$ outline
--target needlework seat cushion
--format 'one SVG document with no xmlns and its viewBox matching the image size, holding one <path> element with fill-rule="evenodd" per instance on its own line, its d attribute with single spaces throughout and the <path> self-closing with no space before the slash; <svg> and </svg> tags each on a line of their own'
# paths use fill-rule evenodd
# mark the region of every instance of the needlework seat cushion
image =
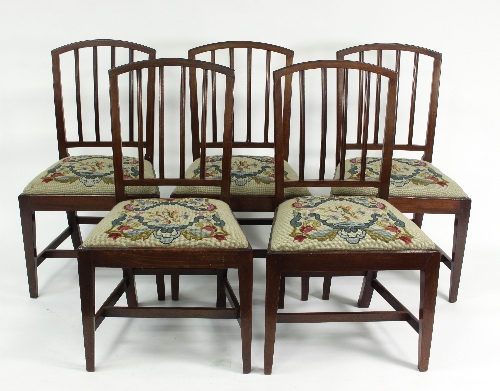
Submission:
<svg viewBox="0 0 500 391">
<path fill-rule="evenodd" d="M 231 178 L 231 184 L 230 191 L 231 195 L 262 196 L 270 196 L 274 195 L 275 189 L 275 171 L 274 158 L 265 156 L 249 156 L 237 155 L 232 157 Z M 222 171 L 222 155 L 206 156 L 206 178 L 220 179 Z M 220 187 L 203 186 L 199 187 L 189 186 L 177 186 L 172 194 L 178 195 L 189 194 L 213 194 L 215 195 L 220 194 Z M 186 172 L 186 178 L 199 178 L 200 174 L 200 159 L 196 159 L 189 167 Z M 285 195 L 289 197 L 305 195 L 311 195 L 307 188 L 285 188 Z M 284 162 L 285 176 L 285 180 L 297 180 L 298 176 L 287 161 Z"/>
<path fill-rule="evenodd" d="M 120 248 L 139 247 L 203 248 L 248 248 L 248 242 L 228 205 L 222 201 L 204 198 L 150 198 L 124 201 L 116 205 L 111 211 L 91 232 L 83 244 L 83 248 L 109 247 Z"/>
<path fill-rule="evenodd" d="M 62 159 L 41 173 L 34 179 L 30 182 L 23 192 L 25 194 L 78 195 L 115 195 L 113 160 L 112 156 L 90 155 L 80 155 L 67 157 Z M 123 157 L 124 178 L 139 178 L 139 163 L 136 158 L 128 157 Z M 126 190 L 128 194 L 159 194 L 158 188 L 153 186 L 127 186 Z M 144 178 L 155 178 L 153 167 L 150 162 L 144 161 Z"/>
<path fill-rule="evenodd" d="M 389 194 L 395 197 L 462 198 L 468 198 L 467 194 L 463 191 L 457 183 L 443 173 L 429 162 L 414 159 L 394 158 L 392 162 L 391 176 Z M 377 188 L 361 187 L 336 187 L 331 189 L 331 194 L 340 195 L 376 195 Z M 377 158 L 367 157 L 366 173 L 365 173 L 367 180 L 375 180 L 380 176 L 381 159 Z M 361 164 L 361 158 L 346 159 L 346 172 L 345 179 L 359 179 Z M 338 165 L 335 177 L 336 179 L 340 178 L 339 166 Z"/>
<path fill-rule="evenodd" d="M 416 225 L 385 200 L 369 196 L 307 196 L 288 200 L 280 204 L 275 217 L 270 246 L 272 251 L 299 251 L 350 250 L 356 251 L 371 250 L 395 250 L 434 249 L 435 245 Z"/>
</svg>

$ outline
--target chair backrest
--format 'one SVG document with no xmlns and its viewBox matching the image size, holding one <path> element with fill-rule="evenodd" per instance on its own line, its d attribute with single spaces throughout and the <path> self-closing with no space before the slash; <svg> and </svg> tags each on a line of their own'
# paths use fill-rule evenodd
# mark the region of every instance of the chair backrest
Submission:
<svg viewBox="0 0 500 391">
<path fill-rule="evenodd" d="M 105 39 L 76 42 L 52 50 L 52 63 L 55 111 L 59 153 L 60 159 L 69 156 L 68 148 L 80 148 L 111 147 L 111 126 L 102 126 L 102 121 L 110 125 L 109 112 L 109 88 L 107 74 L 108 70 L 117 66 L 143 59 L 153 59 L 157 56 L 155 49 L 129 42 Z M 132 72 L 128 81 L 129 89 L 128 116 L 128 136 L 126 142 L 131 146 L 137 146 L 136 136 L 137 130 L 137 125 L 135 117 L 136 108 L 132 87 L 134 82 Z M 73 122 L 69 121 L 66 115 L 70 112 L 77 112 Z M 151 161 L 153 150 L 152 144 L 147 150 L 147 158 Z M 63 96 L 63 90 L 68 97 L 65 110 Z M 104 80 L 104 84 L 99 85 L 99 74 Z M 91 117 L 92 106 L 94 116 L 87 121 L 87 117 Z M 76 101 L 76 108 L 72 105 Z"/>
<path fill-rule="evenodd" d="M 376 43 L 347 48 L 337 52 L 337 60 L 349 60 L 373 63 L 378 66 L 383 66 L 398 72 L 398 95 L 396 103 L 397 128 L 395 150 L 418 151 L 423 151 L 422 159 L 431 163 L 432 159 L 436 122 L 442 57 L 441 53 L 415 46 L 391 43 Z M 425 129 L 425 140 L 416 143 L 415 138 L 420 128 Z M 373 145 L 379 144 L 377 129 L 374 134 Z M 398 137 L 403 134 L 407 123 L 407 137 Z M 359 78 L 359 90 L 363 89 L 362 79 Z M 403 121 L 402 114 L 407 118 L 408 122 Z M 380 92 L 378 88 L 376 93 L 379 99 Z M 403 97 L 405 105 L 401 105 Z M 405 67 L 404 60 L 408 66 Z"/>
<path fill-rule="evenodd" d="M 233 148 L 274 148 L 274 135 L 269 132 L 273 127 L 271 122 L 273 118 L 271 100 L 271 72 L 284 66 L 290 66 L 293 62 L 294 51 L 278 46 L 264 43 L 248 41 L 227 41 L 200 46 L 189 50 L 187 55 L 191 59 L 200 59 L 204 56 L 213 63 L 224 65 L 236 70 L 236 74 L 240 74 L 239 79 L 243 80 L 246 74 L 246 128 L 245 132 L 239 132 L 235 137 L 235 128 L 233 116 Z M 211 77 L 212 110 L 211 115 L 211 141 L 206 143 L 208 148 L 217 148 L 221 146 L 217 130 L 217 107 L 215 98 L 216 88 L 216 78 L 212 72 Z M 195 121 L 197 116 L 193 116 L 194 120 L 192 124 L 193 155 L 195 159 L 199 156 L 199 123 Z M 239 73 L 239 68 L 235 62 L 235 50 L 243 56 L 246 52 L 246 72 Z M 258 113 L 263 113 L 263 132 L 256 131 L 251 119 Z M 285 90 L 284 95 L 285 107 L 289 107 L 290 97 L 290 85 L 291 79 L 286 79 L 285 84 Z M 191 107 L 194 112 L 198 111 L 198 100 L 196 95 L 191 95 Z M 190 73 L 190 85 L 196 90 L 197 80 L 194 73 Z M 265 104 L 257 110 L 251 110 L 255 103 L 255 97 L 259 97 L 257 101 Z M 266 82 L 256 86 L 255 80 L 259 81 L 259 75 Z M 257 54 L 265 55 L 265 61 L 258 61 Z M 235 92 L 236 105 L 245 98 L 239 99 Z M 237 60 L 242 58 L 236 54 Z M 262 65 L 255 68 L 255 64 Z M 262 129 L 259 125 L 257 129 Z"/>
<path fill-rule="evenodd" d="M 234 70 L 223 66 L 195 60 L 166 58 L 132 63 L 109 70 L 113 143 L 113 152 L 115 172 L 115 185 L 117 202 L 126 199 L 125 186 L 216 186 L 221 187 L 220 199 L 229 204 L 230 192 L 230 175 L 232 146 L 231 133 L 231 121 L 233 106 Z M 222 170 L 222 179 L 209 179 L 205 174 L 205 162 L 207 145 L 205 124 L 209 107 L 207 102 L 208 71 L 224 76 L 224 88 L 219 91 L 224 100 L 223 131 L 222 147 L 223 151 Z M 135 73 L 136 84 L 134 89 L 137 96 L 138 110 L 138 128 L 137 151 L 139 170 L 137 178 L 123 178 L 123 148 L 129 146 L 122 141 L 120 103 L 120 95 L 118 86 L 120 78 L 128 78 L 131 72 Z M 186 150 L 186 123 L 189 123 L 188 114 L 194 115 L 186 109 L 186 72 L 202 72 L 203 81 L 201 91 L 203 109 L 201 115 L 202 131 L 200 145 L 201 158 L 199 178 L 185 178 Z M 159 168 L 159 174 L 154 178 L 145 178 L 145 166 L 143 150 L 145 146 L 144 138 L 158 140 L 159 153 L 155 154 L 154 165 Z M 143 80 L 145 74 L 148 78 L 145 103 L 142 98 L 144 87 Z M 199 92 L 190 88 L 190 94 L 196 94 Z M 155 119 L 155 107 L 158 107 L 158 117 Z M 177 139 L 179 148 L 174 147 Z M 175 123 L 178 117 L 178 129 Z M 145 110 L 147 116 L 142 116 Z"/>
<path fill-rule="evenodd" d="M 396 72 L 369 64 L 358 62 L 328 60 L 330 61 L 313 61 L 293 65 L 274 72 L 274 85 L 276 152 L 275 157 L 276 195 L 278 204 L 285 200 L 284 187 L 378 187 L 378 197 L 388 199 L 392 155 L 395 130 L 395 113 L 397 89 L 397 76 Z M 354 101 L 361 104 L 361 141 L 358 146 L 361 158 L 361 169 L 355 178 L 347 178 L 345 162 L 348 143 L 356 135 L 358 128 L 351 123 L 356 123 L 356 118 L 348 103 Z M 381 173 L 378 180 L 366 178 L 365 174 L 367 157 L 370 150 L 367 142 L 368 134 L 372 131 L 370 121 L 376 127 L 379 123 L 383 124 L 381 146 L 382 150 Z M 298 180 L 284 180 L 284 157 L 288 142 L 298 135 L 298 160 Z M 292 84 L 300 90 L 293 95 L 298 101 L 292 100 L 291 111 L 287 112 L 283 109 L 282 98 L 282 79 L 297 74 Z M 348 76 L 353 73 L 361 73 L 364 83 L 363 94 L 354 94 L 348 87 L 353 78 Z M 376 102 L 370 91 L 375 80 L 383 84 L 387 94 L 386 98 L 378 100 L 378 112 L 375 107 Z M 311 165 L 319 164 L 319 175 L 313 179 L 306 179 L 306 162 Z M 290 114 L 294 120 L 291 124 L 291 132 L 289 140 L 283 133 L 285 119 L 289 121 Z M 336 179 L 325 179 L 325 170 L 333 165 L 337 170 Z M 334 103 L 328 103 L 328 85 L 336 89 L 336 99 L 331 99 Z M 328 138 L 328 123 L 336 127 L 336 135 Z M 330 164 L 327 158 L 334 155 L 336 164 Z M 306 116 L 306 107 L 312 115 Z M 310 83 L 306 87 L 306 75 Z M 330 143 L 335 142 L 335 147 Z M 292 130 L 298 128 L 297 132 Z"/>
</svg>

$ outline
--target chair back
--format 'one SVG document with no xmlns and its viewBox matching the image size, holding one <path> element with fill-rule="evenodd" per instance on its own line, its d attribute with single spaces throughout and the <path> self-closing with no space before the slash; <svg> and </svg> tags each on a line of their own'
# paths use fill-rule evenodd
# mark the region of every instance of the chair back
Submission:
<svg viewBox="0 0 500 391">
<path fill-rule="evenodd" d="M 156 50 L 146 46 L 124 41 L 104 39 L 76 42 L 52 50 L 52 64 L 56 123 L 59 154 L 60 159 L 69 156 L 68 148 L 99 148 L 104 147 L 111 148 L 111 130 L 109 112 L 110 108 L 109 99 L 109 90 L 107 72 L 110 68 L 140 60 L 156 58 Z M 128 82 L 129 95 L 128 110 L 128 135 L 125 141 L 129 146 L 137 146 L 137 122 L 135 118 L 136 108 L 133 91 L 134 77 L 131 72 Z M 147 159 L 152 160 L 153 145 L 147 148 Z M 99 85 L 99 79 L 104 80 L 104 84 Z M 63 101 L 63 91 L 65 96 L 68 100 Z"/>
<path fill-rule="evenodd" d="M 125 65 L 109 70 L 113 143 L 113 152 L 115 172 L 115 183 L 117 202 L 126 199 L 125 186 L 216 186 L 221 187 L 220 199 L 229 204 L 230 186 L 231 150 L 232 146 L 231 133 L 231 122 L 233 103 L 234 71 L 229 68 L 216 64 L 194 60 L 165 58 L 138 62 Z M 208 71 L 222 76 L 224 80 L 224 87 L 218 92 L 223 95 L 223 123 L 218 125 L 224 130 L 222 142 L 223 155 L 221 179 L 212 179 L 206 175 L 205 165 L 207 144 L 206 127 L 207 113 L 210 107 L 207 101 L 208 79 Z M 120 101 L 127 100 L 127 96 L 120 96 L 119 85 L 120 78 L 129 78 L 132 71 L 135 75 L 135 84 L 134 89 L 138 106 L 137 158 L 139 170 L 137 178 L 123 178 L 123 149 L 131 145 L 123 141 L 121 128 L 122 118 Z M 199 178 L 186 178 L 185 173 L 186 161 L 188 157 L 186 153 L 186 123 L 189 123 L 189 115 L 198 115 L 186 109 L 186 84 L 187 72 L 199 72 L 203 80 L 200 93 L 202 97 L 201 119 L 197 118 L 201 125 L 200 155 L 201 159 Z M 146 178 L 144 157 L 145 139 L 153 140 L 158 147 L 158 153 L 154 153 L 154 166 L 159 169 L 155 178 Z M 190 94 L 198 94 L 197 90 L 190 89 Z M 147 99 L 142 100 L 144 91 Z M 159 114 L 155 115 L 156 106 Z M 147 83 L 142 82 L 147 77 Z"/>
<path fill-rule="evenodd" d="M 376 43 L 347 48 L 337 52 L 337 60 L 350 60 L 370 63 L 392 69 L 398 73 L 397 86 L 398 94 L 396 102 L 396 108 L 397 124 L 395 150 L 418 151 L 423 151 L 422 159 L 431 163 L 432 157 L 436 123 L 439 89 L 442 55 L 437 52 L 416 46 L 391 43 Z M 378 129 L 376 129 L 370 142 L 373 148 L 382 148 L 378 138 Z M 363 80 L 358 78 L 359 91 L 363 90 Z M 380 100 L 380 88 L 376 88 L 377 99 Z M 358 123 L 358 143 L 359 141 L 360 127 Z M 426 130 L 418 133 L 419 129 Z M 355 147 L 348 144 L 348 148 Z M 406 126 L 408 131 L 403 130 Z"/>
<path fill-rule="evenodd" d="M 274 72 L 274 85 L 276 152 L 275 157 L 276 195 L 278 204 L 284 201 L 284 187 L 376 187 L 380 198 L 388 199 L 392 154 L 394 142 L 397 83 L 397 76 L 396 72 L 369 64 L 358 62 L 328 60 L 330 61 L 313 61 L 293 65 Z M 383 127 L 381 145 L 382 152 L 381 174 L 377 181 L 366 177 L 365 173 L 368 153 L 374 151 L 367 145 L 368 136 L 379 123 Z M 356 125 L 359 119 L 355 109 L 361 104 L 361 136 L 356 152 L 361 161 L 361 169 L 357 176 L 346 172 L 345 163 L 347 148 L 357 136 L 358 129 Z M 291 158 L 297 156 L 298 160 L 291 165 L 298 168 L 298 180 L 284 180 L 284 157 L 287 149 L 293 147 L 292 142 L 298 138 L 298 152 L 295 148 Z M 290 111 L 284 110 L 282 95 L 284 77 L 291 77 L 296 74 L 291 86 L 298 89 L 293 96 Z M 353 82 L 352 72 L 361 74 L 364 81 L 364 87 L 362 95 L 348 86 Z M 379 79 L 387 94 L 385 98 L 377 101 L 370 92 Z M 327 169 L 336 169 L 336 179 L 324 179 L 332 176 L 326 174 Z M 290 123 L 290 137 L 284 134 L 284 122 Z M 329 86 L 337 91 L 333 99 L 328 97 Z M 329 125 L 337 130 L 333 136 L 328 137 Z M 319 175 L 312 174 L 315 170 Z"/>
<path fill-rule="evenodd" d="M 240 74 L 239 80 L 243 81 L 246 74 L 246 88 L 236 89 L 235 94 L 236 126 L 234 115 L 233 118 L 232 131 L 233 147 L 249 149 L 262 148 L 274 148 L 274 136 L 269 130 L 273 128 L 271 121 L 273 117 L 271 111 L 271 72 L 284 66 L 290 66 L 293 62 L 294 51 L 278 46 L 264 43 L 248 41 L 227 41 L 200 46 L 189 50 L 188 55 L 189 59 L 204 59 L 213 63 L 224 65 L 236 70 L 236 74 Z M 220 148 L 221 144 L 217 128 L 216 78 L 214 73 L 211 73 L 211 97 L 212 101 L 211 124 L 211 138 L 207 144 L 207 148 Z M 199 155 L 199 124 L 193 115 L 192 129 L 193 153 L 195 160 Z M 286 79 L 285 84 L 284 101 L 287 108 L 290 101 L 290 80 Z M 191 95 L 191 108 L 195 113 L 198 109 L 198 100 L 196 95 Z M 197 79 L 195 73 L 190 73 L 190 85 L 196 90 Z M 246 126 L 239 119 L 238 114 L 242 111 L 246 111 Z M 253 124 L 256 120 L 263 121 L 263 127 Z M 246 108 L 243 110 L 243 103 L 246 99 Z M 259 103 L 263 101 L 263 107 Z M 259 105 L 258 110 L 254 108 Z M 263 114 L 263 118 L 258 117 Z M 240 86 L 237 82 L 236 87 Z M 237 109 L 241 107 L 241 111 Z"/>
</svg>

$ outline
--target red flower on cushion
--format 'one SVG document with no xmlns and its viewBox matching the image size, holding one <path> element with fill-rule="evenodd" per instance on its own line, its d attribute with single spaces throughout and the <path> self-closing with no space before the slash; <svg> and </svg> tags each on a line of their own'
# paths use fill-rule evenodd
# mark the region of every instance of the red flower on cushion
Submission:
<svg viewBox="0 0 500 391">
<path fill-rule="evenodd" d="M 117 229 L 120 231 L 128 230 L 132 229 L 132 227 L 127 225 L 123 226 L 121 226 Z"/>
<path fill-rule="evenodd" d="M 447 183 L 442 181 L 436 183 L 442 187 L 448 186 L 447 185 Z"/>
<path fill-rule="evenodd" d="M 401 232 L 397 227 L 393 226 L 387 226 L 389 227 L 385 227 L 385 231 L 386 230 L 396 233 L 396 234 Z"/>
<path fill-rule="evenodd" d="M 108 236 L 108 238 L 110 238 L 114 240 L 115 240 L 121 237 L 122 235 L 118 233 L 110 233 Z"/>
<path fill-rule="evenodd" d="M 292 206 L 296 208 L 301 208 L 305 207 L 299 202 L 297 201 L 293 203 Z"/>
<path fill-rule="evenodd" d="M 387 207 L 382 203 L 377 201 L 376 204 L 376 206 L 380 209 L 384 209 Z"/>
<path fill-rule="evenodd" d="M 224 235 L 214 235 L 215 240 L 216 239 L 220 242 L 224 240 L 226 240 L 226 236 Z"/>
<path fill-rule="evenodd" d="M 217 208 L 216 207 L 215 205 L 209 203 L 207 207 L 207 211 L 211 211 Z"/>
<path fill-rule="evenodd" d="M 411 239 L 407 236 L 402 236 L 398 238 L 403 241 L 406 244 L 410 244 L 412 243 Z"/>
<path fill-rule="evenodd" d="M 304 241 L 307 237 L 303 235 L 297 235 L 294 237 L 294 241 L 296 241 L 300 242 Z"/>
<path fill-rule="evenodd" d="M 304 233 L 304 234 L 309 232 L 315 230 L 315 228 L 311 226 L 302 226 L 300 229 L 301 232 Z"/>
<path fill-rule="evenodd" d="M 215 227 L 211 226 L 204 226 L 202 229 L 206 230 L 213 233 L 217 231 L 217 229 Z"/>
<path fill-rule="evenodd" d="M 133 210 L 133 208 L 132 204 L 128 204 L 124 206 L 124 209 L 131 211 Z"/>
</svg>

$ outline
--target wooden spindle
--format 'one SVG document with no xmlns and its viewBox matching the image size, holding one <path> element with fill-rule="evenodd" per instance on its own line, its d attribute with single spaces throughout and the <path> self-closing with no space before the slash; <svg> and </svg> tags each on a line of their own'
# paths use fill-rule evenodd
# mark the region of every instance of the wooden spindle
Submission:
<svg viewBox="0 0 500 391">
<path fill-rule="evenodd" d="M 270 80 L 271 76 L 270 75 L 271 51 L 267 49 L 266 54 L 266 76 L 265 99 L 265 108 L 264 131 L 264 141 L 266 144 L 269 140 L 269 117 L 270 95 Z"/>
<path fill-rule="evenodd" d="M 374 135 L 373 140 L 374 144 L 378 144 L 379 133 L 380 125 L 380 118 L 381 96 L 381 75 L 377 73 L 376 82 L 376 94 L 375 105 L 374 128 Z M 382 50 L 378 49 L 377 52 L 377 66 L 382 67 Z"/>
<path fill-rule="evenodd" d="M 165 167 L 165 143 L 164 130 L 165 126 L 164 101 L 165 100 L 164 96 L 165 92 L 164 83 L 164 67 L 159 67 L 159 74 L 158 72 L 159 80 L 158 79 L 159 87 L 158 101 L 159 115 L 159 162 L 160 178 L 165 178 L 164 165 Z"/>
<path fill-rule="evenodd" d="M 395 71 L 397 74 L 397 83 L 396 98 L 395 109 L 396 125 L 396 129 L 397 127 L 397 122 L 398 102 L 399 91 L 400 71 L 400 64 L 401 54 L 401 50 L 396 50 L 396 58 Z"/>
<path fill-rule="evenodd" d="M 98 59 L 97 46 L 93 46 L 93 69 L 94 91 L 94 103 L 95 125 L 95 131 L 96 141 L 100 141 L 100 131 L 99 110 L 98 87 Z"/>
<path fill-rule="evenodd" d="M 233 69 L 234 69 L 234 48 L 229 48 L 229 58 L 230 68 Z M 233 106 L 232 121 L 231 126 L 232 142 L 234 142 L 234 108 Z"/>
<path fill-rule="evenodd" d="M 419 53 L 415 53 L 414 58 L 413 76 L 412 87 L 411 101 L 410 110 L 409 129 L 408 138 L 408 145 L 412 145 L 413 141 L 414 118 L 415 114 L 416 97 L 417 85 L 418 72 L 419 60 Z"/>
<path fill-rule="evenodd" d="M 185 180 L 185 128 L 186 90 L 186 67 L 182 65 L 181 70 L 181 75 L 180 98 L 180 178 Z"/>
<path fill-rule="evenodd" d="M 137 109 L 138 131 L 138 140 L 139 174 L 139 179 L 144 179 L 144 164 L 143 127 L 142 97 L 142 71 L 138 68 L 136 77 L 137 81 L 137 86 L 136 84 L 137 92 Z"/>
<path fill-rule="evenodd" d="M 134 141 L 134 88 L 134 73 L 130 71 L 129 76 L 129 131 L 129 141 Z M 133 49 L 129 49 L 129 63 L 132 63 L 134 60 L 134 53 Z"/>
<path fill-rule="evenodd" d="M 200 175 L 200 179 L 205 179 L 206 161 L 206 136 L 207 114 L 207 89 L 208 83 L 207 76 L 208 72 L 205 68 L 203 71 L 202 90 L 202 108 L 201 131 L 201 148 Z"/>
<path fill-rule="evenodd" d="M 343 84 L 342 93 L 342 110 L 341 133 L 341 142 L 340 165 L 340 179 L 344 181 L 345 175 L 345 169 L 346 149 L 347 127 L 347 121 L 348 99 L 348 75 L 349 77 L 348 69 L 344 69 L 342 77 L 342 86 Z"/>
<path fill-rule="evenodd" d="M 325 170 L 326 148 L 327 124 L 327 69 L 322 67 L 321 72 L 321 77 L 322 99 L 321 127 L 321 141 L 320 158 L 319 179 L 324 181 Z"/>
<path fill-rule="evenodd" d="M 251 99 L 252 93 L 251 94 L 252 87 L 251 89 L 252 79 L 252 48 L 247 48 L 247 129 L 246 142 L 251 142 Z"/>
<path fill-rule="evenodd" d="M 364 71 L 365 81 L 365 86 L 363 98 L 363 133 L 362 142 L 361 165 L 360 180 L 363 181 L 365 180 L 366 171 L 367 151 L 367 147 L 369 124 L 370 98 L 370 93 L 371 73 Z"/>
<path fill-rule="evenodd" d="M 216 100 L 217 102 L 216 83 L 216 73 L 212 69 L 211 73 L 212 95 L 212 140 L 213 142 L 217 142 L 217 105 Z M 211 63 L 215 63 L 216 58 L 215 57 L 215 50 L 211 50 Z"/>
<path fill-rule="evenodd" d="M 80 86 L 80 76 L 79 53 L 79 49 L 74 49 L 75 67 L 75 75 L 76 97 L 77 115 L 77 119 L 78 133 L 79 141 L 83 141 L 82 117 L 81 97 Z"/>
<path fill-rule="evenodd" d="M 300 134 L 299 157 L 299 180 L 302 181 L 304 180 L 305 163 L 305 80 L 304 69 L 299 72 L 299 79 L 300 101 Z"/>
<path fill-rule="evenodd" d="M 116 48 L 115 46 L 111 46 L 111 68 L 114 68 L 116 65 Z"/>
<path fill-rule="evenodd" d="M 363 107 L 363 92 L 364 88 L 363 83 L 363 71 L 359 70 L 358 75 L 359 75 L 358 86 L 358 112 L 357 135 L 357 143 L 359 144 L 361 143 L 362 135 Z M 364 52 L 359 52 L 359 62 L 364 62 Z"/>
</svg>

